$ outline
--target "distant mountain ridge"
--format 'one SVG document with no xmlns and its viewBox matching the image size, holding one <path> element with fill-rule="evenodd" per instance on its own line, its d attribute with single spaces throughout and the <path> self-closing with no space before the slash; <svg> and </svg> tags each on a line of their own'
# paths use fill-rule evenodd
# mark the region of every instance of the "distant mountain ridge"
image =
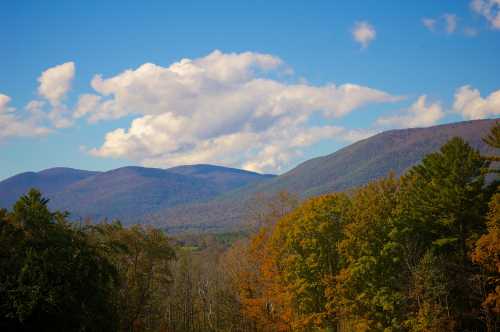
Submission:
<svg viewBox="0 0 500 332">
<path fill-rule="evenodd" d="M 24 172 L 11 177 L 0 182 L 0 207 L 10 208 L 15 201 L 31 187 L 40 188 L 43 190 L 44 195 L 49 196 L 74 183 L 98 174 L 101 172 L 88 171 L 62 167 L 57 167 L 37 172 Z"/>
<path fill-rule="evenodd" d="M 237 169 L 211 165 L 189 165 L 164 169 L 137 167 L 125 167 L 105 172 L 93 172 L 64 168 L 55 168 L 36 173 L 30 172 L 19 174 L 0 182 L 0 207 L 10 207 L 17 198 L 31 187 L 37 187 L 51 199 L 50 207 L 70 211 L 74 218 L 110 219 L 118 218 L 127 223 L 152 223 L 172 231 L 199 230 L 222 231 L 241 228 L 246 222 L 249 208 L 258 193 L 269 195 L 284 190 L 294 193 L 303 198 L 316 195 L 353 188 L 387 175 L 391 171 L 400 175 L 417 163 L 426 155 L 437 150 L 452 137 L 460 136 L 475 148 L 487 154 L 495 152 L 482 141 L 496 119 L 467 121 L 424 128 L 418 128 L 387 131 L 357 142 L 328 155 L 308 160 L 283 175 L 277 176 L 260 174 Z"/>
<path fill-rule="evenodd" d="M 119 218 L 127 223 L 141 222 L 159 210 L 181 204 L 206 201 L 226 192 L 272 178 L 274 175 L 265 175 L 232 168 L 208 165 L 189 165 L 166 169 L 150 168 L 130 166 L 104 172 L 93 172 L 62 167 L 49 169 L 37 173 L 29 172 L 19 174 L 0 182 L 0 207 L 10 208 L 20 195 L 24 194 L 32 187 L 38 188 L 46 196 L 50 199 L 49 205 L 53 208 L 70 211 L 74 218 L 109 219 Z"/>
</svg>

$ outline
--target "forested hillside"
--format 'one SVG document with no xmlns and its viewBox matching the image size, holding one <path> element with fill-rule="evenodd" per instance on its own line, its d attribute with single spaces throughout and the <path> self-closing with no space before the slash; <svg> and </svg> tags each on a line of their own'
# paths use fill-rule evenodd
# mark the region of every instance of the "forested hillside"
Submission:
<svg viewBox="0 0 500 332">
<path fill-rule="evenodd" d="M 11 210 L 0 210 L 0 318 L 0 329 L 8 331 L 177 331 L 181 332 L 240 331 L 256 332 L 329 331 L 421 332 L 428 331 L 498 331 L 500 327 L 500 198 L 497 179 L 500 142 L 500 124 L 496 124 L 484 140 L 494 153 L 481 153 L 460 137 L 451 138 L 435 152 L 429 154 L 399 177 L 394 173 L 347 192 L 336 192 L 310 198 L 302 202 L 292 194 L 282 192 L 255 202 L 251 217 L 256 229 L 250 234 L 187 235 L 170 237 L 163 230 L 142 226 L 125 227 L 118 222 L 92 224 L 70 223 L 67 214 L 49 211 L 46 199 L 35 189 L 20 198 Z"/>
</svg>

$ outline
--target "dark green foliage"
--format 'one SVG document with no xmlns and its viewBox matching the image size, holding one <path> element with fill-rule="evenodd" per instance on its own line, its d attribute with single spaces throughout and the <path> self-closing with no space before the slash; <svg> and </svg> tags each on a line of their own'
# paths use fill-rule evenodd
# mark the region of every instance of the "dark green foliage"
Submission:
<svg viewBox="0 0 500 332">
<path fill-rule="evenodd" d="M 84 231 L 75 228 L 67 222 L 65 214 L 49 212 L 46 201 L 37 190 L 31 190 L 26 196 L 22 196 L 15 205 L 11 213 L 1 211 L 0 230 L 0 311 L 2 330 L 39 331 L 87 331 L 112 330 L 115 325 L 114 296 L 116 271 L 106 257 L 90 244 Z"/>
<path fill-rule="evenodd" d="M 478 151 L 472 148 L 460 138 L 453 138 L 436 153 L 432 153 L 423 159 L 422 163 L 409 171 L 406 177 L 411 187 L 410 194 L 406 197 L 413 217 L 417 222 L 425 224 L 431 236 L 435 249 L 442 247 L 460 252 L 462 260 L 466 259 L 469 239 L 485 229 L 484 216 L 487 209 L 488 198 L 484 190 L 485 178 L 481 170 L 489 165 L 480 155 Z"/>
<path fill-rule="evenodd" d="M 483 141 L 490 146 L 495 148 L 500 149 L 500 122 L 497 121 L 493 127 L 491 128 L 490 132 L 487 136 L 483 138 Z"/>
<path fill-rule="evenodd" d="M 441 330 L 446 330 L 452 320 L 460 331 L 471 328 L 476 328 L 481 325 L 477 311 L 480 306 L 480 298 L 474 296 L 476 285 L 472 282 L 473 276 L 478 272 L 469 258 L 474 243 L 486 229 L 485 220 L 490 194 L 485 185 L 483 170 L 488 164 L 477 151 L 460 138 L 453 138 L 437 152 L 426 156 L 421 163 L 409 171 L 403 180 L 403 187 L 396 231 L 400 235 L 406 233 L 401 246 L 414 249 L 407 251 L 405 257 L 409 267 L 409 272 L 418 283 L 413 285 L 419 295 L 416 316 L 422 325 L 431 314 L 436 315 Z M 445 287 L 438 292 L 418 291 L 419 287 L 423 289 L 427 283 L 429 287 Z M 444 310 L 448 317 L 440 316 L 439 310 Z M 439 262 L 438 267 L 428 265 L 434 262 Z M 447 276 L 443 282 L 439 274 Z"/>
<path fill-rule="evenodd" d="M 105 250 L 106 254 L 118 271 L 117 298 L 116 306 L 119 314 L 116 320 L 120 331 L 158 331 L 164 322 L 163 316 L 165 309 L 166 302 L 169 296 L 169 288 L 172 281 L 170 269 L 170 263 L 176 256 L 166 236 L 162 231 L 149 227 L 144 227 L 137 225 L 127 228 L 123 227 L 119 222 L 97 224 L 91 228 L 92 239 Z"/>
</svg>

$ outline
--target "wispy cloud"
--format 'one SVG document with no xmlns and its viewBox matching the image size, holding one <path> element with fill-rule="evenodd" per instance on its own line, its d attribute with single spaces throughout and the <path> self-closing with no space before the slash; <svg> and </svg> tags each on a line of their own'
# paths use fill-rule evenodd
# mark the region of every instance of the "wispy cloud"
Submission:
<svg viewBox="0 0 500 332">
<path fill-rule="evenodd" d="M 453 14 L 448 14 L 448 13 L 443 15 L 443 18 L 445 22 L 445 29 L 448 34 L 451 34 L 455 32 L 457 28 L 457 22 L 458 18 L 457 15 Z"/>
<path fill-rule="evenodd" d="M 438 17 L 432 18 L 425 17 L 421 20 L 424 27 L 433 32 L 441 32 L 450 35 L 457 31 L 458 23 L 459 19 L 457 15 L 452 13 L 446 13 Z"/>
<path fill-rule="evenodd" d="M 436 27 L 437 20 L 432 18 L 424 18 L 422 19 L 422 23 L 428 30 L 432 31 L 435 31 Z"/>
<path fill-rule="evenodd" d="M 470 5 L 471 9 L 478 14 L 484 17 L 493 29 L 500 29 L 500 0 L 471 0 Z"/>
<path fill-rule="evenodd" d="M 476 28 L 469 27 L 465 27 L 463 30 L 464 35 L 468 37 L 473 37 L 477 36 L 479 32 L 478 31 Z"/>
<path fill-rule="evenodd" d="M 10 106 L 11 97 L 0 93 L 0 142 L 13 137 L 32 137 L 45 135 L 52 131 L 50 129 L 39 124 L 36 116 L 21 116 L 14 107 Z"/>
</svg>

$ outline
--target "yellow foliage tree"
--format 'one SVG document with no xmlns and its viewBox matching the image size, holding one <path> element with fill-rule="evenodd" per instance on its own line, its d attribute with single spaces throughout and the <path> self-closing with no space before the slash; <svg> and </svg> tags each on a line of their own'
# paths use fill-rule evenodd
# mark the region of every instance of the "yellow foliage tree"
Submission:
<svg viewBox="0 0 500 332">
<path fill-rule="evenodd" d="M 350 199 L 344 194 L 331 194 L 310 199 L 279 221 L 274 230 L 268 247 L 271 257 L 270 264 L 263 266 L 268 275 L 278 277 L 280 287 L 276 288 L 284 295 L 286 301 L 293 309 L 293 313 L 284 318 L 289 319 L 293 330 L 302 331 L 309 329 L 333 328 L 336 324 L 336 317 L 326 310 L 327 299 L 326 292 L 331 288 L 334 277 L 341 267 L 341 260 L 337 247 L 343 237 L 342 230 Z"/>
</svg>

